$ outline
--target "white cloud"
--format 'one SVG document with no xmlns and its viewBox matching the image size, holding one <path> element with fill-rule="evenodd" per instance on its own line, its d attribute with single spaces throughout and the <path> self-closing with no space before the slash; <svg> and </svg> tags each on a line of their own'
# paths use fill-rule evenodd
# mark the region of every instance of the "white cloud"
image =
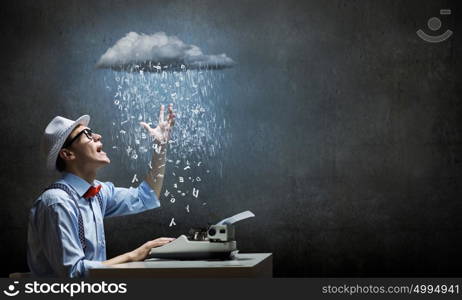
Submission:
<svg viewBox="0 0 462 300">
<path fill-rule="evenodd" d="M 135 32 L 130 32 L 124 37 L 117 41 L 115 45 L 107 50 L 101 57 L 97 64 L 97 68 L 111 68 L 116 70 L 135 71 L 139 70 L 150 71 L 169 70 L 194 69 L 222 69 L 234 66 L 234 61 L 225 54 L 213 55 L 207 55 L 203 54 L 200 48 L 194 45 L 190 45 L 185 43 L 175 36 L 169 36 L 162 32 L 158 32 L 151 35 L 139 34 Z"/>
</svg>

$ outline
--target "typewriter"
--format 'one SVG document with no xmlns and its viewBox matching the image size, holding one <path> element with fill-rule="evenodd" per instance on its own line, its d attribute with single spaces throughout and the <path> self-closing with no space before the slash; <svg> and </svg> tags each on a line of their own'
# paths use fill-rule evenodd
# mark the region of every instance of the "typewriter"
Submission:
<svg viewBox="0 0 462 300">
<path fill-rule="evenodd" d="M 160 247 L 151 248 L 148 259 L 155 258 L 187 260 L 208 259 L 232 259 L 234 254 L 238 253 L 235 237 L 235 230 L 234 223 L 255 216 L 252 212 L 246 211 L 225 219 L 207 228 L 201 228 L 191 229 L 187 235 L 181 235 L 173 241 Z"/>
</svg>

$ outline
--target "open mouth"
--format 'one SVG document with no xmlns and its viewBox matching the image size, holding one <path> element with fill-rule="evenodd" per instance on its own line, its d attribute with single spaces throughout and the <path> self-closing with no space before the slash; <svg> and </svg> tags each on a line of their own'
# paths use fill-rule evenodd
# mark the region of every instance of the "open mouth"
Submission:
<svg viewBox="0 0 462 300">
<path fill-rule="evenodd" d="M 99 153 L 103 152 L 102 151 L 103 146 L 101 143 L 101 145 L 97 147 L 96 151 Z"/>
</svg>

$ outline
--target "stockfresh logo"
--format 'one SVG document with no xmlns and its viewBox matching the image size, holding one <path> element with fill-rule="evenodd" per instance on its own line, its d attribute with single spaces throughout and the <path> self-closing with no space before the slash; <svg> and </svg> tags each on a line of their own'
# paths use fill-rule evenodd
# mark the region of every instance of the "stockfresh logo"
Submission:
<svg viewBox="0 0 462 300">
<path fill-rule="evenodd" d="M 3 292 L 6 296 L 11 297 L 17 296 L 21 291 L 25 294 L 56 294 L 67 295 L 71 297 L 80 294 L 123 294 L 127 293 L 127 283 L 108 283 L 104 281 L 95 283 L 88 283 L 83 281 L 79 282 L 65 283 L 49 283 L 33 281 L 34 282 L 28 282 L 24 284 L 24 288 L 20 291 L 19 286 L 18 287 L 19 281 L 14 281 L 14 283 L 9 285 Z"/>
<path fill-rule="evenodd" d="M 14 283 L 13 284 L 9 284 L 6 290 L 3 291 L 3 293 L 7 296 L 12 297 L 17 295 L 21 292 L 20 291 L 16 289 L 16 285 L 20 283 L 18 281 L 14 281 Z"/>
</svg>

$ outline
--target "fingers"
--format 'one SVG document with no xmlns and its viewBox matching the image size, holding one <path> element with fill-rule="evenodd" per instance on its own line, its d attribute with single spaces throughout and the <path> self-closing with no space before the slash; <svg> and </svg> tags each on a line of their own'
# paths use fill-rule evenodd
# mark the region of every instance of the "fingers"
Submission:
<svg viewBox="0 0 462 300">
<path fill-rule="evenodd" d="M 168 238 L 162 237 L 164 238 L 159 238 L 154 240 L 155 243 L 156 241 L 157 246 L 161 246 L 171 242 L 175 239 L 173 238 Z"/>
<path fill-rule="evenodd" d="M 148 124 L 144 122 L 140 122 L 139 124 L 143 127 L 149 132 L 151 129 L 151 128 Z"/>
<path fill-rule="evenodd" d="M 168 107 L 168 123 L 170 127 L 174 127 L 173 126 L 175 122 L 175 115 L 173 111 L 173 104 L 169 104 Z"/>
<path fill-rule="evenodd" d="M 161 237 L 163 238 L 158 238 L 154 240 L 152 240 L 146 243 L 146 245 L 150 248 L 162 246 L 169 243 L 174 240 L 175 240 L 175 238 L 171 238 Z"/>
<path fill-rule="evenodd" d="M 174 238 L 160 237 L 162 238 L 153 239 L 155 240 L 148 241 L 148 243 L 167 243 L 172 241 L 176 239 Z"/>
<path fill-rule="evenodd" d="M 162 124 L 164 121 L 164 105 L 161 105 L 160 109 L 159 118 L 159 124 Z"/>
<path fill-rule="evenodd" d="M 161 237 L 162 238 L 158 238 L 152 241 L 170 242 L 172 241 L 175 240 L 175 238 Z"/>
</svg>

